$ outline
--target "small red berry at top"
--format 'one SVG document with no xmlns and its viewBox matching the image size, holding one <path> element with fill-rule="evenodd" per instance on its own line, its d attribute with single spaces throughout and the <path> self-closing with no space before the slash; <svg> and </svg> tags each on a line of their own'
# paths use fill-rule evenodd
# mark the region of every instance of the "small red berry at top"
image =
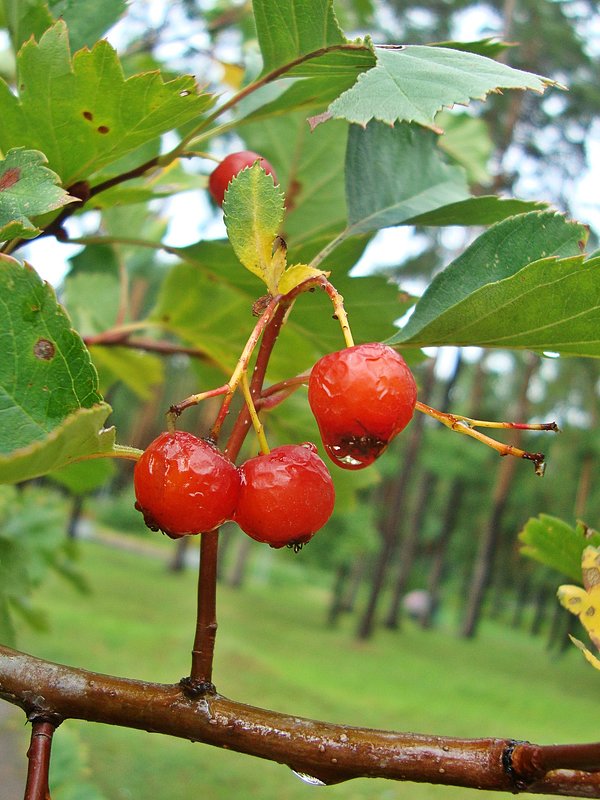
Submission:
<svg viewBox="0 0 600 800">
<path fill-rule="evenodd" d="M 273 177 L 274 184 L 277 184 L 277 178 L 274 170 L 271 164 L 259 154 L 252 151 L 241 151 L 227 155 L 210 175 L 208 185 L 210 194 L 218 205 L 222 206 L 226 189 L 233 178 L 243 169 L 251 166 L 258 161 L 265 172 Z"/>
<path fill-rule="evenodd" d="M 417 398 L 417 387 L 411 371 L 402 357 L 390 347 L 379 343 L 368 343 L 351 347 L 324 356 L 312 367 L 308 389 L 308 400 L 318 425 L 326 453 L 340 467 L 352 470 L 364 468 L 374 462 L 384 451 L 392 439 L 406 427 L 413 415 Z"/>
<path fill-rule="evenodd" d="M 234 464 L 211 443 L 184 431 L 164 432 L 150 444 L 136 464 L 134 472 L 134 485 L 137 509 L 142 512 L 147 526 L 153 530 L 161 530 L 172 538 L 213 530 L 232 517 L 238 498 L 240 487 L 240 477 Z"/>
<path fill-rule="evenodd" d="M 241 488 L 234 520 L 245 533 L 257 541 L 267 543 L 274 548 L 289 546 L 297 550 L 323 527 L 333 512 L 335 497 L 333 482 L 326 466 L 319 456 L 313 444 L 306 443 L 301 445 L 286 445 L 275 448 L 268 454 L 259 455 L 246 461 L 239 469 L 241 480 Z"/>
</svg>

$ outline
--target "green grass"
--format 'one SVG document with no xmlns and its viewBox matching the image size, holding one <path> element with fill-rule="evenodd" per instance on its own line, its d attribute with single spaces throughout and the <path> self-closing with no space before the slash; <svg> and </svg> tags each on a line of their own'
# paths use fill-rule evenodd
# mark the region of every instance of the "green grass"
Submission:
<svg viewBox="0 0 600 800">
<path fill-rule="evenodd" d="M 551 659 L 540 641 L 488 623 L 477 641 L 462 641 L 450 632 L 424 632 L 408 623 L 400 634 L 381 630 L 371 643 L 355 642 L 350 620 L 333 633 L 323 625 L 327 596 L 323 587 L 290 571 L 288 579 L 279 578 L 274 586 L 256 582 L 240 591 L 220 587 L 217 650 L 214 678 L 219 692 L 234 699 L 293 714 L 364 726 L 471 737 L 486 736 L 512 737 L 540 742 L 597 740 L 597 704 L 600 676 L 574 651 L 559 659 Z M 156 681 L 174 682 L 187 673 L 195 612 L 195 576 L 192 570 L 178 577 L 165 571 L 164 561 L 91 543 L 82 544 L 83 568 L 94 590 L 85 598 L 56 578 L 47 582 L 35 600 L 47 608 L 53 625 L 49 634 L 23 630 L 19 647 L 39 656 L 101 672 Z M 462 789 L 362 779 L 321 790 L 303 784 L 285 767 L 242 755 L 157 735 L 71 721 L 64 724 L 78 731 L 88 749 L 93 778 L 109 800 L 188 800 L 199 797 L 215 800 L 234 797 L 262 800 L 301 800 L 321 791 L 334 800 L 372 798 L 396 800 L 458 800 L 469 793 Z M 475 800 L 499 796 L 488 792 L 469 795 Z M 286 562 L 293 556 L 285 550 L 273 556 Z"/>
</svg>

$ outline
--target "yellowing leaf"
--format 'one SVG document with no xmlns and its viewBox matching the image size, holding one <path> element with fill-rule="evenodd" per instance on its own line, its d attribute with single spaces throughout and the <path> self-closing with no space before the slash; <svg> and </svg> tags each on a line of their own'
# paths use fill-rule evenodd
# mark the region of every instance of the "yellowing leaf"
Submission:
<svg viewBox="0 0 600 800">
<path fill-rule="evenodd" d="M 587 661 L 596 669 L 600 670 L 600 659 L 593 655 L 590 650 L 586 648 L 582 642 L 571 635 L 569 637 L 575 646 L 580 649 Z"/>
<path fill-rule="evenodd" d="M 275 246 L 284 213 L 284 196 L 282 191 L 274 185 L 273 178 L 264 171 L 258 162 L 251 167 L 243 170 L 231 181 L 225 195 L 223 206 L 228 236 L 238 259 L 251 272 L 258 276 L 266 285 L 271 294 L 277 294 L 279 281 L 285 266 L 285 260 L 282 256 L 281 247 Z"/>
<path fill-rule="evenodd" d="M 600 650 L 600 583 L 598 579 L 600 575 L 600 548 L 586 547 L 582 555 L 582 565 L 585 588 L 571 585 L 564 585 L 558 588 L 558 598 L 562 605 L 578 617 L 596 647 Z M 600 661 L 587 650 L 584 645 L 571 637 L 572 641 L 581 649 L 587 660 L 600 670 Z"/>
<path fill-rule="evenodd" d="M 278 284 L 278 292 L 282 294 L 286 294 L 306 280 L 312 277 L 317 277 L 321 275 L 326 277 L 329 273 L 317 269 L 304 264 L 297 264 L 288 268 L 281 277 Z"/>
</svg>

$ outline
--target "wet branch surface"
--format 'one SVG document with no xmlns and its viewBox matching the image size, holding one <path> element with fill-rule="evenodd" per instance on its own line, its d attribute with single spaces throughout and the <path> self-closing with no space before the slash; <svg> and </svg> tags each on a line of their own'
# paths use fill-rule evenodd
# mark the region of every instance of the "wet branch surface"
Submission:
<svg viewBox="0 0 600 800">
<path fill-rule="evenodd" d="M 237 751 L 283 764 L 330 785 L 362 776 L 450 785 L 489 790 L 538 793 L 595 798 L 600 798 L 600 766 L 600 743 L 544 746 L 497 738 L 466 739 L 384 731 L 333 724 L 301 718 L 246 705 L 209 692 L 202 697 L 191 697 L 181 684 L 157 684 L 104 675 L 45 661 L 0 645 L 0 697 L 22 708 L 30 718 L 60 720 L 72 718 L 160 733 Z"/>
</svg>

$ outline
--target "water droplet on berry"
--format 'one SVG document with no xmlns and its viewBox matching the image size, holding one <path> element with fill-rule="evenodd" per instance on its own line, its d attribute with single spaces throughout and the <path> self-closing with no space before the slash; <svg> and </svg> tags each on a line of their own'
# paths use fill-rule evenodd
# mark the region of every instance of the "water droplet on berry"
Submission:
<svg viewBox="0 0 600 800">
<path fill-rule="evenodd" d="M 336 451 L 340 452 L 342 448 L 336 448 L 332 448 L 335 455 L 335 460 L 340 463 L 345 465 L 352 466 L 362 466 L 365 461 L 358 460 L 349 455 L 346 455 L 340 458 L 336 452 Z"/>
<path fill-rule="evenodd" d="M 303 782 L 309 785 L 316 786 L 326 786 L 327 784 L 323 781 L 317 778 L 306 773 L 300 772 L 292 769 L 292 773 L 297 777 Z"/>
</svg>

